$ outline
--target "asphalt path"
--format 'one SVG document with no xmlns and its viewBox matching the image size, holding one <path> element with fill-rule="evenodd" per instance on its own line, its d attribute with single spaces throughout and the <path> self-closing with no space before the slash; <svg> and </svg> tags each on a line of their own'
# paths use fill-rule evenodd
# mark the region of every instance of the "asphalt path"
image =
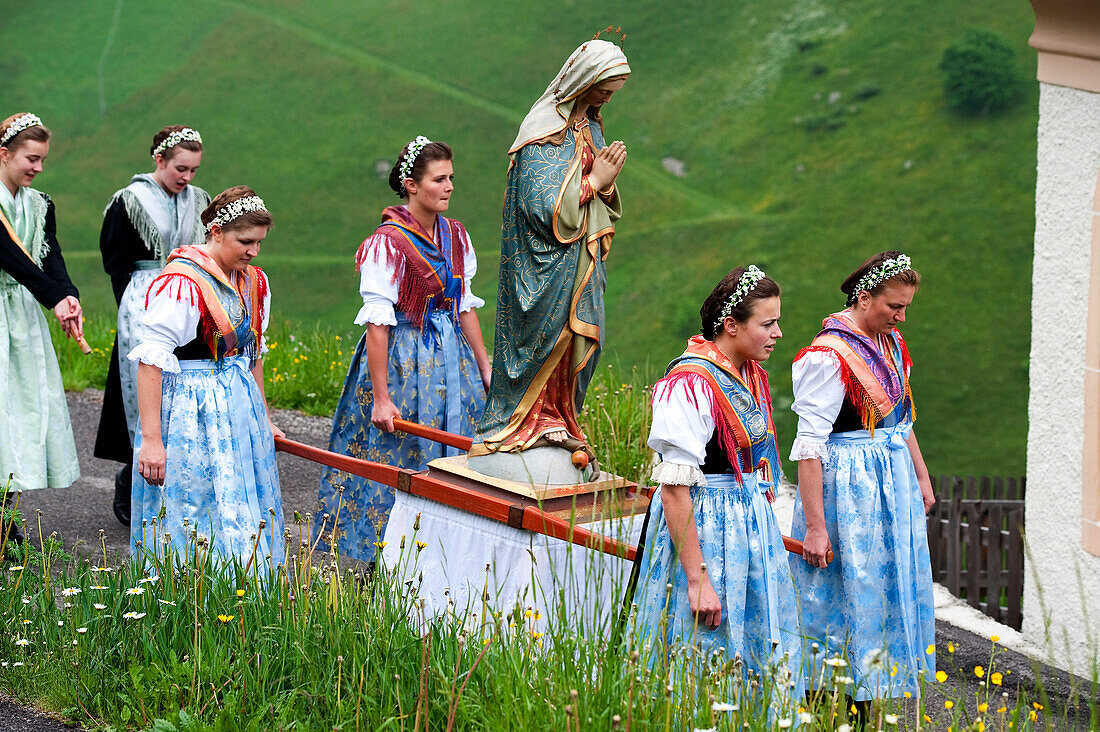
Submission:
<svg viewBox="0 0 1100 732">
<path fill-rule="evenodd" d="M 1002 704 L 1013 710 L 1019 694 L 1044 704 L 1048 729 L 1090 729 L 1088 701 L 1096 692 L 1087 682 L 1008 650 L 998 652 L 995 669 L 1004 673 L 1004 684 L 988 695 L 989 708 L 984 714 L 978 713 L 976 694 L 985 700 L 983 682 L 972 673 L 975 666 L 982 666 L 988 676 L 991 640 L 937 620 L 938 667 L 950 674 L 946 683 L 930 683 L 926 695 L 927 710 L 941 729 L 946 727 L 964 707 L 971 722 L 981 715 L 988 729 L 999 729 L 997 710 Z M 37 523 L 40 517 L 44 534 L 56 532 L 73 555 L 102 552 L 98 532 L 104 531 L 109 562 L 114 566 L 128 555 L 129 531 L 115 520 L 111 507 L 117 463 L 96 459 L 92 453 L 103 393 L 92 389 L 67 395 L 81 470 L 81 478 L 68 489 L 23 492 L 20 507 L 30 523 L 32 537 L 37 537 Z M 278 456 L 285 518 L 291 518 L 294 511 L 316 513 L 321 466 L 281 452 Z M 331 420 L 278 409 L 273 419 L 291 439 L 319 447 L 327 446 Z M 50 716 L 22 707 L 0 694 L 0 731 L 19 730 L 38 732 L 72 729 Z M 916 714 L 910 709 L 897 728 L 913 728 Z M 943 707 L 945 699 L 954 699 L 956 707 L 950 712 Z M 950 642 L 955 652 L 946 651 Z"/>
</svg>

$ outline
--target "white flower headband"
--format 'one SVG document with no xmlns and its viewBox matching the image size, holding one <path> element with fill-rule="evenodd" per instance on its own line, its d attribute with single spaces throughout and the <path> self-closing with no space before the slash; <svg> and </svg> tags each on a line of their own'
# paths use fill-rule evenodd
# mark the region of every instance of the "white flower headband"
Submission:
<svg viewBox="0 0 1100 732">
<path fill-rule="evenodd" d="M 715 325 L 715 332 L 721 332 L 725 319 L 731 315 L 733 309 L 739 305 L 744 299 L 767 274 L 754 265 L 749 265 L 740 277 L 736 288 L 724 305 Z"/>
<path fill-rule="evenodd" d="M 234 220 L 247 213 L 259 211 L 267 211 L 264 201 L 259 196 L 249 196 L 232 201 L 221 208 L 207 227 L 207 231 L 211 230 L 214 225 L 225 226 Z"/>
<path fill-rule="evenodd" d="M 28 113 L 16 119 L 8 128 L 0 139 L 0 146 L 4 146 L 19 133 L 34 126 L 41 126 L 42 122 L 40 118 L 34 114 Z"/>
<path fill-rule="evenodd" d="M 853 296 L 864 290 L 871 291 L 884 281 L 893 277 L 903 272 L 911 269 L 911 258 L 904 254 L 899 254 L 896 258 L 885 260 L 866 273 L 858 282 L 853 291 Z"/>
<path fill-rule="evenodd" d="M 202 143 L 202 138 L 198 131 L 191 128 L 186 127 L 181 130 L 171 132 L 153 151 L 152 158 L 168 150 L 177 146 L 182 142 L 187 141 Z"/>
<path fill-rule="evenodd" d="M 404 160 L 401 164 L 399 171 L 401 176 L 402 181 L 410 177 L 414 165 L 417 158 L 427 144 L 431 143 L 431 140 L 422 135 L 418 135 L 414 140 L 409 143 L 407 152 Z"/>
</svg>

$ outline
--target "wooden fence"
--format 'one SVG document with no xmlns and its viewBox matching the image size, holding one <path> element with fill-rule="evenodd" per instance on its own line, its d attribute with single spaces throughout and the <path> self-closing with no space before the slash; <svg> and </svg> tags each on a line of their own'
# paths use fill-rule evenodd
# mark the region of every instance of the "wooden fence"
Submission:
<svg viewBox="0 0 1100 732">
<path fill-rule="evenodd" d="M 1023 540 L 1025 479 L 1006 478 L 939 476 L 936 488 L 937 502 L 927 517 L 928 536 L 934 580 L 944 585 L 954 594 L 998 621 L 1017 629 L 1021 628 L 1024 567 Z"/>
</svg>

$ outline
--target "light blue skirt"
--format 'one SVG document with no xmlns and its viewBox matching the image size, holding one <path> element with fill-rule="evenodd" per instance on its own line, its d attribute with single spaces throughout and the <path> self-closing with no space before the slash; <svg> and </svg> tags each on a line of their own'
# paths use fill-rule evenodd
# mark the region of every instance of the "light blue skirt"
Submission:
<svg viewBox="0 0 1100 732">
<path fill-rule="evenodd" d="M 473 354 L 454 317 L 448 312 L 436 310 L 425 318 L 424 328 L 428 333 L 428 339 L 399 312 L 397 325 L 389 329 L 387 388 L 400 417 L 423 425 L 466 436 L 472 436 L 485 404 L 485 392 Z M 388 434 L 370 424 L 374 400 L 364 336 L 357 346 L 334 417 L 329 446 L 330 451 L 410 470 L 424 470 L 429 461 L 447 455 L 459 455 L 462 451 L 398 432 Z M 333 520 L 337 520 L 337 552 L 364 561 L 372 561 L 394 502 L 395 488 L 328 467 L 323 470 L 319 491 L 320 508 L 314 522 L 315 534 L 323 528 L 322 545 L 328 546 Z M 323 514 L 329 514 L 328 524 L 324 523 Z"/>
<path fill-rule="evenodd" d="M 823 498 L 826 526 L 836 559 L 826 569 L 818 569 L 804 562 L 793 562 L 792 570 L 800 594 L 804 632 L 809 641 L 818 642 L 831 654 L 846 654 L 856 686 L 855 700 L 902 696 L 904 692 L 919 693 L 918 674 L 925 673 L 927 682 L 935 671 L 935 655 L 925 652 L 934 641 L 935 628 L 931 570 L 923 500 L 906 439 L 911 429 L 911 422 L 892 428 L 877 429 L 873 437 L 865 430 L 832 434 L 827 444 L 828 456 L 823 462 Z M 803 539 L 807 528 L 800 496 L 796 503 L 792 531 L 794 538 Z"/>
<path fill-rule="evenodd" d="M 640 644 L 655 643 L 654 661 L 684 646 L 697 646 L 707 657 L 716 651 L 731 659 L 738 653 L 749 668 L 767 674 L 769 665 L 787 659 L 787 666 L 794 673 L 792 695 L 801 697 L 804 687 L 801 671 L 801 643 L 795 590 L 780 530 L 764 492 L 768 485 L 758 483 L 756 474 L 745 474 L 743 487 L 733 475 L 706 475 L 708 485 L 691 487 L 693 511 L 707 575 L 722 604 L 720 627 L 713 631 L 697 624 L 690 610 L 687 579 L 664 515 L 660 488 L 654 493 L 650 506 L 649 531 L 639 573 L 635 631 Z"/>
<path fill-rule="evenodd" d="M 261 393 L 250 371 L 250 360 L 236 355 L 217 363 L 211 360 L 180 361 L 180 374 L 162 374 L 162 436 L 167 456 L 164 486 L 152 486 L 139 475 L 137 456 L 142 437 L 138 433 L 135 451 L 132 498 L 131 554 L 137 557 L 140 545 L 163 554 L 163 536 L 168 533 L 174 551 L 183 552 L 192 530 L 209 539 L 220 560 L 237 558 L 245 565 L 252 555 L 257 537 L 259 541 L 253 566 L 265 575 L 268 564 L 284 562 L 284 523 L 274 442 Z M 163 508 L 164 520 L 157 518 Z"/>
</svg>

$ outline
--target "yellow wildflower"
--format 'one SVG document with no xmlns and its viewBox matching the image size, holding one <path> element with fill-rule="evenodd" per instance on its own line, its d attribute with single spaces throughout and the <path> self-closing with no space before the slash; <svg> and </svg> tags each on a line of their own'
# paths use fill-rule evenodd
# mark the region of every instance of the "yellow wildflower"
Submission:
<svg viewBox="0 0 1100 732">
<path fill-rule="evenodd" d="M 934 653 L 935 651 L 935 645 L 933 644 L 929 644 L 926 649 L 926 654 L 930 655 Z"/>
<path fill-rule="evenodd" d="M 979 678 L 983 678 L 985 674 L 985 669 L 979 665 L 974 667 L 974 675 Z"/>
<path fill-rule="evenodd" d="M 948 700 L 944 702 L 945 706 L 945 709 L 949 710 L 953 708 L 954 704 L 952 700 Z"/>
<path fill-rule="evenodd" d="M 978 712 L 983 713 L 987 711 L 988 705 L 988 704 L 984 702 L 980 704 L 977 706 Z"/>
<path fill-rule="evenodd" d="M 994 635 L 992 636 L 991 637 L 991 641 L 995 643 L 999 641 L 1000 639 L 999 635 Z"/>
<path fill-rule="evenodd" d="M 236 592 L 237 597 L 243 597 L 245 593 L 245 589 L 237 589 Z"/>
<path fill-rule="evenodd" d="M 1003 679 L 1003 675 L 999 672 L 995 672 L 990 675 L 990 682 L 994 685 L 998 686 L 1002 685 Z"/>
<path fill-rule="evenodd" d="M 217 619 L 223 623 L 228 623 L 234 619 L 234 615 L 218 614 Z"/>
<path fill-rule="evenodd" d="M 940 683 L 944 683 L 947 679 L 947 674 L 942 670 L 936 671 L 936 680 Z"/>
</svg>

